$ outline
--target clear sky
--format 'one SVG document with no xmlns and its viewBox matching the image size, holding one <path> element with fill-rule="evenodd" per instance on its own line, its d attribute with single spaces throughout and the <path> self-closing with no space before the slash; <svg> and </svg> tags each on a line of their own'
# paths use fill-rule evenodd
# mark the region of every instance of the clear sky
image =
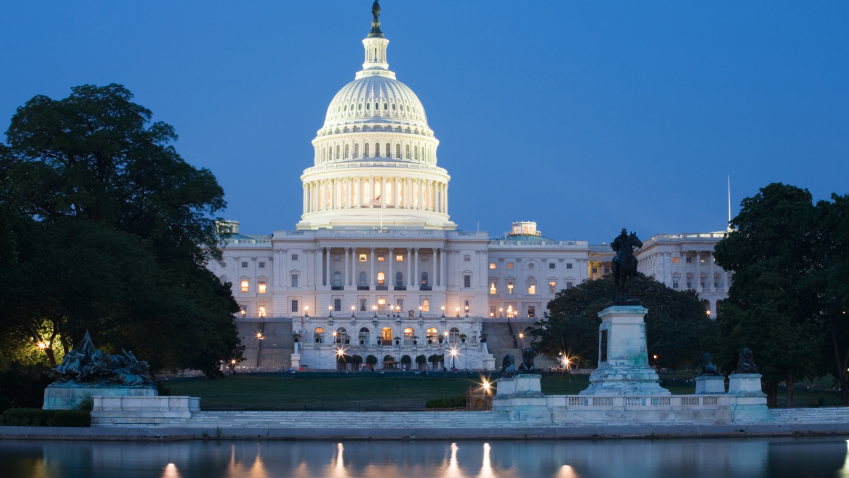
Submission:
<svg viewBox="0 0 849 478">
<path fill-rule="evenodd" d="M 779 181 L 810 189 L 816 199 L 849 192 L 849 2 L 548 1 L 382 1 L 382 29 L 389 41 L 389 68 L 419 95 L 440 144 L 437 161 L 450 173 L 449 214 L 461 229 L 502 234 L 515 220 L 535 220 L 545 236 L 563 240 L 610 241 L 623 226 L 636 230 L 643 239 L 653 234 L 723 230 L 727 221 L 726 179 L 731 176 L 733 210 L 762 186 Z M 134 92 L 136 101 L 154 111 L 154 119 L 172 124 L 180 136 L 176 148 L 189 163 L 212 170 L 224 188 L 229 205 L 224 217 L 241 221 L 243 233 L 263 233 L 294 228 L 303 207 L 300 173 L 313 162 L 311 141 L 322 124 L 330 100 L 362 68 L 362 40 L 370 30 L 371 0 L 309 1 L 227 2 L 8 1 L 0 3 L 0 130 L 5 131 L 16 108 L 37 94 L 64 99 L 73 85 L 121 83 Z"/>
</svg>

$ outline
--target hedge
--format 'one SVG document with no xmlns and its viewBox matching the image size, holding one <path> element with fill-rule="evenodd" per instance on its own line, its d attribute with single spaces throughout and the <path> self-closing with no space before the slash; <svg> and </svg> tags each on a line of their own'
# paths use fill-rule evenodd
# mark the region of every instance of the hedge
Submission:
<svg viewBox="0 0 849 478">
<path fill-rule="evenodd" d="M 466 406 L 465 399 L 465 395 L 459 394 L 454 396 L 446 398 L 439 398 L 428 400 L 426 403 L 426 408 L 458 408 Z"/>
<path fill-rule="evenodd" d="M 366 363 L 370 365 L 373 365 L 377 363 L 377 359 L 376 357 L 372 355 L 368 355 L 366 359 Z"/>
<path fill-rule="evenodd" d="M 411 357 L 409 355 L 405 355 L 401 357 L 401 361 L 399 361 L 403 364 L 410 364 L 412 361 Z"/>
<path fill-rule="evenodd" d="M 5 411 L 0 418 L 0 422 L 4 426 L 36 426 L 59 427 L 90 427 L 91 419 L 89 411 L 73 410 L 48 410 L 33 408 L 13 408 Z"/>
<path fill-rule="evenodd" d="M 418 355 L 415 360 L 417 364 L 422 364 L 426 362 L 426 357 L 423 355 Z"/>
</svg>

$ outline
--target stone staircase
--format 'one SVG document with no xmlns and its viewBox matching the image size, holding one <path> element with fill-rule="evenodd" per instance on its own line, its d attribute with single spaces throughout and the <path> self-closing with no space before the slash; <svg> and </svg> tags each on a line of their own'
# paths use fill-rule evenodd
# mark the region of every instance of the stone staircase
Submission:
<svg viewBox="0 0 849 478">
<path fill-rule="evenodd" d="M 849 408 L 841 407 L 829 407 L 825 408 L 803 408 L 781 409 L 770 409 L 770 414 L 775 422 L 794 423 L 820 423 L 843 422 L 849 422 Z"/>
<path fill-rule="evenodd" d="M 487 334 L 487 347 L 489 352 L 495 359 L 496 369 L 500 370 L 502 361 L 506 354 L 513 354 L 517 368 L 522 359 L 522 342 L 527 346 L 531 344 L 530 340 L 527 336 L 522 340 L 517 339 L 519 333 L 523 333 L 525 329 L 535 323 L 533 319 L 528 320 L 504 322 L 482 322 L 482 333 Z M 557 365 L 556 361 L 542 356 L 537 356 L 534 362 L 536 367 L 544 370 Z"/>
<path fill-rule="evenodd" d="M 550 421 L 531 421 L 511 422 L 506 412 L 467 412 L 463 411 L 451 412 L 313 412 L 283 411 L 277 412 L 225 411 L 205 412 L 192 412 L 192 418 L 167 423 L 172 427 L 213 428 L 217 427 L 228 428 L 337 428 L 341 429 L 380 428 L 488 428 L 545 425 L 551 425 Z"/>
</svg>

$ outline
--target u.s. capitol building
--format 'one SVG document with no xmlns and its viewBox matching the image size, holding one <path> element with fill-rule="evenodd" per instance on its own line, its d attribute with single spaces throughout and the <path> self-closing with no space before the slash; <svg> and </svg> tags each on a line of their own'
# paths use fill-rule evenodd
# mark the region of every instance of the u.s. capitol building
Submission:
<svg viewBox="0 0 849 478">
<path fill-rule="evenodd" d="M 387 62 L 387 41 L 376 21 L 364 42 L 364 67 L 331 100 L 324 123 L 313 140 L 314 164 L 303 172 L 303 214 L 295 230 L 279 230 L 270 235 L 241 234 L 236 220 L 219 223 L 224 259 L 208 266 L 224 282 L 230 282 L 243 312 L 236 318 L 248 358 L 239 367 L 335 369 L 340 355 L 377 358 L 376 368 L 423 368 L 430 364 L 416 364 L 416 358 L 445 355 L 445 367 L 493 369 L 504 351 L 514 352 L 524 344 L 517 336 L 525 326 L 543 316 L 556 292 L 608 273 L 613 252 L 608 245 L 590 245 L 585 241 L 561 241 L 543 237 L 534 222 L 515 222 L 505 236 L 493 239 L 487 232 L 463 232 L 449 219 L 449 172 L 438 166 L 438 140 L 428 124 L 424 106 L 410 88 L 396 79 Z M 730 284 L 730 274 L 713 264 L 713 246 L 725 235 L 721 233 L 657 235 L 647 240 L 638 254 L 639 270 L 676 289 L 695 289 L 705 301 L 706 312 L 714 315 Z"/>
</svg>

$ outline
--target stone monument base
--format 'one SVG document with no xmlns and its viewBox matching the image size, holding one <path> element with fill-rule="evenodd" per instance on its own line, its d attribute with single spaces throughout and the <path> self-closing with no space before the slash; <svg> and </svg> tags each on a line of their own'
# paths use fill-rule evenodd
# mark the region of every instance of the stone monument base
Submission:
<svg viewBox="0 0 849 478">
<path fill-rule="evenodd" d="M 530 374 L 520 374 L 510 377 L 500 378 L 497 382 L 497 389 L 496 394 L 492 401 L 492 411 L 498 411 L 507 412 L 511 421 L 551 421 L 551 412 L 547 405 L 546 397 L 541 392 L 540 375 Z"/>
<path fill-rule="evenodd" d="M 725 394 L 725 387 L 724 383 L 725 379 L 722 375 L 702 375 L 695 378 L 696 389 L 695 392 L 696 395 L 709 394 Z"/>
<path fill-rule="evenodd" d="M 60 383 L 53 383 L 45 389 L 43 409 L 54 410 L 73 410 L 77 408 L 82 400 L 87 396 L 96 397 L 100 396 L 121 397 L 149 397 L 158 396 L 158 392 L 155 387 L 105 387 L 72 385 Z"/>
<path fill-rule="evenodd" d="M 771 416 L 768 410 L 766 402 L 766 395 L 762 392 L 761 385 L 761 374 L 755 373 L 747 373 L 743 374 L 733 374 L 729 375 L 729 386 L 728 395 L 736 395 L 736 401 L 731 407 L 734 421 L 767 421 L 771 420 Z"/>
</svg>

